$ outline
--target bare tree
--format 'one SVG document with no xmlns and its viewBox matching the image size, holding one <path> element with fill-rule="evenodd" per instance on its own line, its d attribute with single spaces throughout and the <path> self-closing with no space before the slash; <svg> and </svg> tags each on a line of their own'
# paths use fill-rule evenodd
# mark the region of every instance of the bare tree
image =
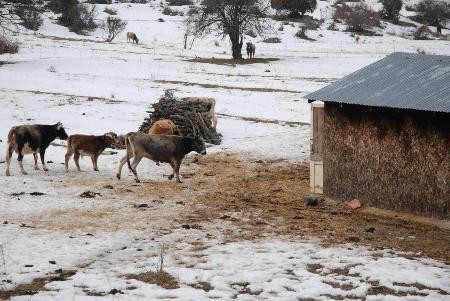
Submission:
<svg viewBox="0 0 450 301">
<path fill-rule="evenodd" d="M 189 27 L 186 32 L 190 33 L 195 37 L 200 37 L 214 33 L 223 38 L 228 36 L 231 42 L 232 57 L 235 59 L 242 59 L 241 53 L 243 42 L 243 33 L 252 29 L 259 34 L 261 34 L 271 27 L 266 18 L 267 13 L 270 8 L 270 2 L 263 0 L 203 0 L 200 8 L 198 14 L 194 14 L 189 17 L 186 22 L 186 26 Z"/>
<path fill-rule="evenodd" d="M 127 23 L 126 21 L 122 21 L 120 18 L 116 17 L 108 16 L 106 20 L 102 23 L 100 27 L 104 32 L 105 36 L 105 40 L 108 42 L 112 42 L 116 36 L 122 32 L 126 27 Z"/>
</svg>

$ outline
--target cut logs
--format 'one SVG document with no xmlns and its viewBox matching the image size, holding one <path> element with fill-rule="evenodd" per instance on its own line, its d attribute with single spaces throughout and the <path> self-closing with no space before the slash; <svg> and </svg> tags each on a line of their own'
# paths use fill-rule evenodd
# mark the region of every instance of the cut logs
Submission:
<svg viewBox="0 0 450 301">
<path fill-rule="evenodd" d="M 221 136 L 213 127 L 211 118 L 207 115 L 210 109 L 206 104 L 199 102 L 190 102 L 181 100 L 175 97 L 172 92 L 167 90 L 163 96 L 161 96 L 158 102 L 151 105 L 148 111 L 149 115 L 143 122 L 139 129 L 140 132 L 148 133 L 149 128 L 157 121 L 163 119 L 168 119 L 172 120 L 181 132 L 182 136 L 201 136 L 205 142 L 217 145 L 221 143 Z"/>
</svg>

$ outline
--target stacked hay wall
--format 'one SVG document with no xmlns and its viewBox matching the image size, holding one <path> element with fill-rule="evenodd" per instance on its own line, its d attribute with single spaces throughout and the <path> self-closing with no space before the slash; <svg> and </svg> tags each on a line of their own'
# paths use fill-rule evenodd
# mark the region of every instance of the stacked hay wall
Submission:
<svg viewBox="0 0 450 301">
<path fill-rule="evenodd" d="M 372 108 L 355 105 L 343 105 L 327 102 L 325 106 L 324 127 L 324 193 L 333 198 L 342 200 L 356 198 L 371 206 L 412 212 L 416 214 L 449 219 L 450 197 L 450 114 L 382 108 Z"/>
<path fill-rule="evenodd" d="M 221 136 L 213 126 L 209 113 L 210 107 L 202 102 L 191 102 L 180 100 L 170 91 L 165 91 L 165 95 L 161 96 L 158 102 L 150 105 L 150 107 L 148 111 L 149 115 L 143 122 L 139 128 L 140 132 L 148 133 L 148 131 L 155 122 L 162 119 L 169 119 L 175 123 L 175 124 L 181 132 L 183 136 L 198 136 L 203 138 L 205 142 L 211 143 L 217 145 L 221 143 Z"/>
</svg>

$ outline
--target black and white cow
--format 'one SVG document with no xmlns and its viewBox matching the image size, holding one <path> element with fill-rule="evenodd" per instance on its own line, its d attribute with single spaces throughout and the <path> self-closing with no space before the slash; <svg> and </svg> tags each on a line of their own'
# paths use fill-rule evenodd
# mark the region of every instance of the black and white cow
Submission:
<svg viewBox="0 0 450 301">
<path fill-rule="evenodd" d="M 6 155 L 6 161 L 7 165 L 6 172 L 6 176 L 10 176 L 10 171 L 9 169 L 12 155 L 14 151 L 18 154 L 18 160 L 20 168 L 22 174 L 26 175 L 27 174 L 23 167 L 23 155 L 33 153 L 35 165 L 34 166 L 35 170 L 39 169 L 37 162 L 37 153 L 39 153 L 44 171 L 49 171 L 45 165 L 45 153 L 46 149 L 50 144 L 53 141 L 57 138 L 63 140 L 67 140 L 68 136 L 64 128 L 59 121 L 56 125 L 41 125 L 37 124 L 33 125 L 27 125 L 15 126 L 11 128 L 8 134 L 8 143 Z"/>
<path fill-rule="evenodd" d="M 136 182 L 140 182 L 135 168 L 144 157 L 152 160 L 166 163 L 170 163 L 173 170 L 173 174 L 169 176 L 170 181 L 175 175 L 177 182 L 181 183 L 179 176 L 179 171 L 182 160 L 186 155 L 192 151 L 205 155 L 206 154 L 205 143 L 201 138 L 186 137 L 171 135 L 150 135 L 138 132 L 136 133 L 129 133 L 125 136 L 126 154 L 122 159 L 120 163 L 117 178 L 120 179 L 123 165 L 127 162 L 129 168 L 135 176 Z M 130 158 L 134 158 L 132 163 L 130 163 Z"/>
</svg>

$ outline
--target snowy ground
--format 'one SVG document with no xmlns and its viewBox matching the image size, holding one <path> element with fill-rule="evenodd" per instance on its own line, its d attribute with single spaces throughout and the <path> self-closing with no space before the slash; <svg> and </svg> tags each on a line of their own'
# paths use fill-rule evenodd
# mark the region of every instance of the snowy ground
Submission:
<svg viewBox="0 0 450 301">
<path fill-rule="evenodd" d="M 48 173 L 32 170 L 32 157 L 28 156 L 24 160 L 29 176 L 20 176 L 17 164 L 13 159 L 12 177 L 4 177 L 4 164 L 0 164 L 0 223 L 0 254 L 0 292 L 54 272 L 58 268 L 75 271 L 75 275 L 64 281 L 50 281 L 37 295 L 13 297 L 14 300 L 207 300 L 211 299 L 264 300 L 326 300 L 342 298 L 376 300 L 450 300 L 450 266 L 436 260 L 411 258 L 408 254 L 385 250 L 376 250 L 351 244 L 325 248 L 316 240 L 299 241 L 288 237 L 268 237 L 251 241 L 228 241 L 224 232 L 240 232 L 225 221 L 202 225 L 201 229 L 182 229 L 180 217 L 187 214 L 191 208 L 180 204 L 193 193 L 186 178 L 181 194 L 172 199 L 158 200 L 157 186 L 166 181 L 160 177 L 171 172 L 167 166 L 156 167 L 150 161 L 138 166 L 145 185 L 135 187 L 127 170 L 121 183 L 115 179 L 117 165 L 123 153 L 101 157 L 99 163 L 100 173 L 93 172 L 88 158 L 81 161 L 82 173 L 77 173 L 72 161 L 68 175 L 63 168 L 64 147 L 51 146 L 47 151 Z M 317 42 L 294 39 L 298 26 L 284 26 L 284 31 L 274 33 L 282 38 L 281 44 L 266 44 L 256 37 L 257 57 L 280 59 L 269 63 L 231 66 L 188 62 L 193 58 L 228 58 L 229 44 L 224 39 L 217 48 L 213 38 L 198 41 L 191 50 L 182 48 L 182 17 L 162 16 L 157 4 L 117 4 L 109 6 L 118 10 L 120 17 L 128 21 L 127 31 L 136 31 L 141 41 L 140 45 L 127 44 L 124 33 L 112 43 L 102 43 L 99 30 L 90 36 L 78 36 L 57 25 L 49 17 L 37 34 L 23 31 L 17 35 L 22 47 L 17 55 L 0 55 L 0 61 L 12 63 L 0 65 L 0 162 L 4 161 L 7 132 L 12 125 L 31 123 L 55 123 L 61 120 L 69 134 L 82 133 L 100 134 L 110 131 L 124 133 L 136 130 L 146 115 L 146 108 L 168 89 L 174 89 L 177 96 L 209 96 L 217 99 L 218 129 L 223 135 L 223 144 L 208 148 L 208 154 L 232 152 L 247 162 L 256 159 L 302 162 L 308 160 L 310 128 L 306 125 L 286 126 L 285 121 L 309 123 L 309 107 L 303 96 L 395 51 L 416 52 L 419 48 L 433 54 L 450 54 L 450 42 L 441 40 L 417 41 L 401 38 L 406 30 L 392 25 L 383 37 L 362 37 L 358 44 L 350 34 L 322 29 L 309 33 Z M 156 285 L 128 279 L 123 275 L 156 270 L 161 245 L 166 246 L 164 269 L 178 279 L 178 289 L 164 289 Z M 102 196 L 92 199 L 79 198 L 79 194 L 87 189 L 100 192 Z M 276 120 L 279 124 L 246 121 L 239 117 Z M 153 202 L 148 210 L 137 210 L 132 205 Z M 147 194 L 138 193 L 140 188 L 153 186 L 156 192 Z M 330 14 L 322 0 L 316 14 Z M 191 165 L 181 167 L 187 172 L 195 172 L 197 167 Z M 124 191 L 111 193 L 106 185 L 118 187 Z M 114 287 L 125 294 L 108 294 Z M 31 196 L 30 192 L 42 192 L 43 196 Z M 165 18 L 164 24 L 156 20 L 161 17 Z M 212 288 L 200 287 L 207 282 Z M 98 18 L 106 18 L 103 11 Z M 100 13 L 105 6 L 98 5 Z M 127 192 L 127 186 L 135 191 Z"/>
</svg>

